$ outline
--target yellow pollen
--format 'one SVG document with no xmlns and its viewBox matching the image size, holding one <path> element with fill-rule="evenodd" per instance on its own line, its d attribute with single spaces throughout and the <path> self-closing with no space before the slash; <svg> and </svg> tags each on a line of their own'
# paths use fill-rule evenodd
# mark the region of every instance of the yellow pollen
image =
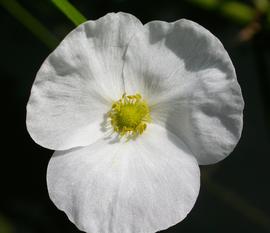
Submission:
<svg viewBox="0 0 270 233">
<path fill-rule="evenodd" d="M 135 137 L 143 133 L 147 126 L 147 123 L 151 122 L 150 110 L 146 102 L 142 98 L 140 94 L 130 95 L 123 94 L 121 99 L 113 103 L 112 108 L 109 113 L 110 121 L 111 119 L 111 124 L 115 132 L 119 133 L 120 136 L 130 136 Z"/>
</svg>

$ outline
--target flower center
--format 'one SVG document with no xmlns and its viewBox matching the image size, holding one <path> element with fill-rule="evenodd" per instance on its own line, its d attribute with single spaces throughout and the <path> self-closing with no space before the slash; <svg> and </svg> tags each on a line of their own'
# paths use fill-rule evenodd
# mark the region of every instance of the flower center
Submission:
<svg viewBox="0 0 270 233">
<path fill-rule="evenodd" d="M 150 110 L 146 102 L 142 98 L 140 94 L 130 95 L 123 94 L 121 99 L 113 103 L 112 108 L 109 113 L 109 117 L 111 118 L 111 123 L 113 128 L 115 132 L 119 133 L 120 136 L 137 136 L 143 133 L 147 126 L 147 123 L 151 122 Z"/>
</svg>

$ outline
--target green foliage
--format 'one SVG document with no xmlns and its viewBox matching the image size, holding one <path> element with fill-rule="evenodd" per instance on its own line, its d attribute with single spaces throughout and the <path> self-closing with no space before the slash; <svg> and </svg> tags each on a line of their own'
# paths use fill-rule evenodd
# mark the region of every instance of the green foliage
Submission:
<svg viewBox="0 0 270 233">
<path fill-rule="evenodd" d="M 13 228 L 11 224 L 5 217 L 0 214 L 0 232 L 3 233 L 12 233 L 14 232 Z"/>
<path fill-rule="evenodd" d="M 245 24 L 250 22 L 253 20 L 256 13 L 256 9 L 249 5 L 245 4 L 240 1 L 232 0 L 225 1 L 217 0 L 186 0 L 189 2 L 195 5 L 205 9 L 208 10 L 213 10 L 229 18 L 239 24 Z M 266 5 L 261 2 L 257 1 L 260 6 L 264 6 Z"/>
<path fill-rule="evenodd" d="M 258 9 L 262 12 L 267 12 L 267 10 L 269 10 L 270 3 L 269 0 L 254 0 L 254 3 L 257 9 Z"/>
<path fill-rule="evenodd" d="M 15 0 L 0 0 L 0 5 L 1 5 L 14 17 L 22 24 L 34 34 L 38 39 L 44 43 L 47 47 L 52 49 L 55 48 L 58 43 L 58 41 L 50 31 L 37 19 L 22 6 Z"/>
<path fill-rule="evenodd" d="M 223 14 L 224 15 L 230 18 L 232 18 L 240 23 L 247 23 L 251 21 L 254 17 L 255 16 L 255 12 L 252 7 L 249 6 L 238 2 L 236 1 L 230 1 L 232 2 L 227 2 L 221 5 L 220 10 Z"/>
<path fill-rule="evenodd" d="M 72 4 L 67 1 L 69 0 L 51 0 L 54 5 L 61 11 L 77 26 L 86 21 L 87 20 Z"/>
<path fill-rule="evenodd" d="M 208 10 L 210 9 L 214 9 L 218 6 L 219 2 L 218 0 L 190 0 L 188 1 L 194 4 L 199 6 Z"/>
</svg>

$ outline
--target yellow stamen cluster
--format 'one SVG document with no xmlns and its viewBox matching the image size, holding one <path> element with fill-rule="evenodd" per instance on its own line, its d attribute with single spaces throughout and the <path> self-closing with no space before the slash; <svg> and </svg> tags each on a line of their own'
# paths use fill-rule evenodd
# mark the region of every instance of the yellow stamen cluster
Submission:
<svg viewBox="0 0 270 233">
<path fill-rule="evenodd" d="M 111 122 L 111 124 L 115 132 L 119 133 L 120 136 L 128 136 L 135 137 L 143 133 L 147 126 L 147 123 L 151 122 L 150 111 L 148 106 L 146 102 L 142 98 L 140 94 L 130 95 L 123 94 L 121 99 L 113 103 L 111 111 L 110 110 L 109 115 Z"/>
</svg>

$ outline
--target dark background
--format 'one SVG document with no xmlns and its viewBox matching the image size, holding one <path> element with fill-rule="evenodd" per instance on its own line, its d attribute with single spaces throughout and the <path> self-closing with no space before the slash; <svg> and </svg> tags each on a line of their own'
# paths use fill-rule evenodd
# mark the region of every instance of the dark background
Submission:
<svg viewBox="0 0 270 233">
<path fill-rule="evenodd" d="M 187 18 L 197 22 L 207 28 L 220 39 L 228 51 L 235 66 L 245 101 L 244 120 L 244 127 L 242 137 L 234 152 L 225 160 L 216 165 L 202 167 L 202 184 L 199 197 L 194 208 L 185 220 L 163 232 L 167 233 L 182 232 L 196 232 L 221 233 L 225 232 L 262 233 L 270 232 L 270 196 L 269 167 L 270 157 L 269 148 L 270 116 L 270 52 L 269 21 L 266 15 L 255 7 L 254 1 L 240 1 L 253 9 L 256 13 L 252 20 L 240 20 L 222 12 L 218 9 L 208 9 L 191 1 L 169 0 L 164 1 L 120 0 L 75 0 L 71 2 L 89 19 L 96 19 L 112 11 L 122 11 L 132 13 L 144 23 L 154 19 L 172 21 L 182 18 Z M 57 210 L 48 197 L 46 183 L 46 170 L 49 159 L 53 152 L 39 146 L 32 141 L 26 130 L 25 124 L 26 106 L 32 84 L 36 73 L 43 61 L 52 50 L 35 36 L 18 20 L 11 15 L 2 5 L 5 0 L 0 0 L 0 50 L 1 58 L 0 62 L 1 80 L 1 126 L 0 199 L 0 233 L 64 233 L 79 232 L 73 224 L 69 222 L 64 213 Z M 19 0 L 20 4 L 35 17 L 60 41 L 71 30 L 76 26 L 49 1 Z"/>
</svg>

